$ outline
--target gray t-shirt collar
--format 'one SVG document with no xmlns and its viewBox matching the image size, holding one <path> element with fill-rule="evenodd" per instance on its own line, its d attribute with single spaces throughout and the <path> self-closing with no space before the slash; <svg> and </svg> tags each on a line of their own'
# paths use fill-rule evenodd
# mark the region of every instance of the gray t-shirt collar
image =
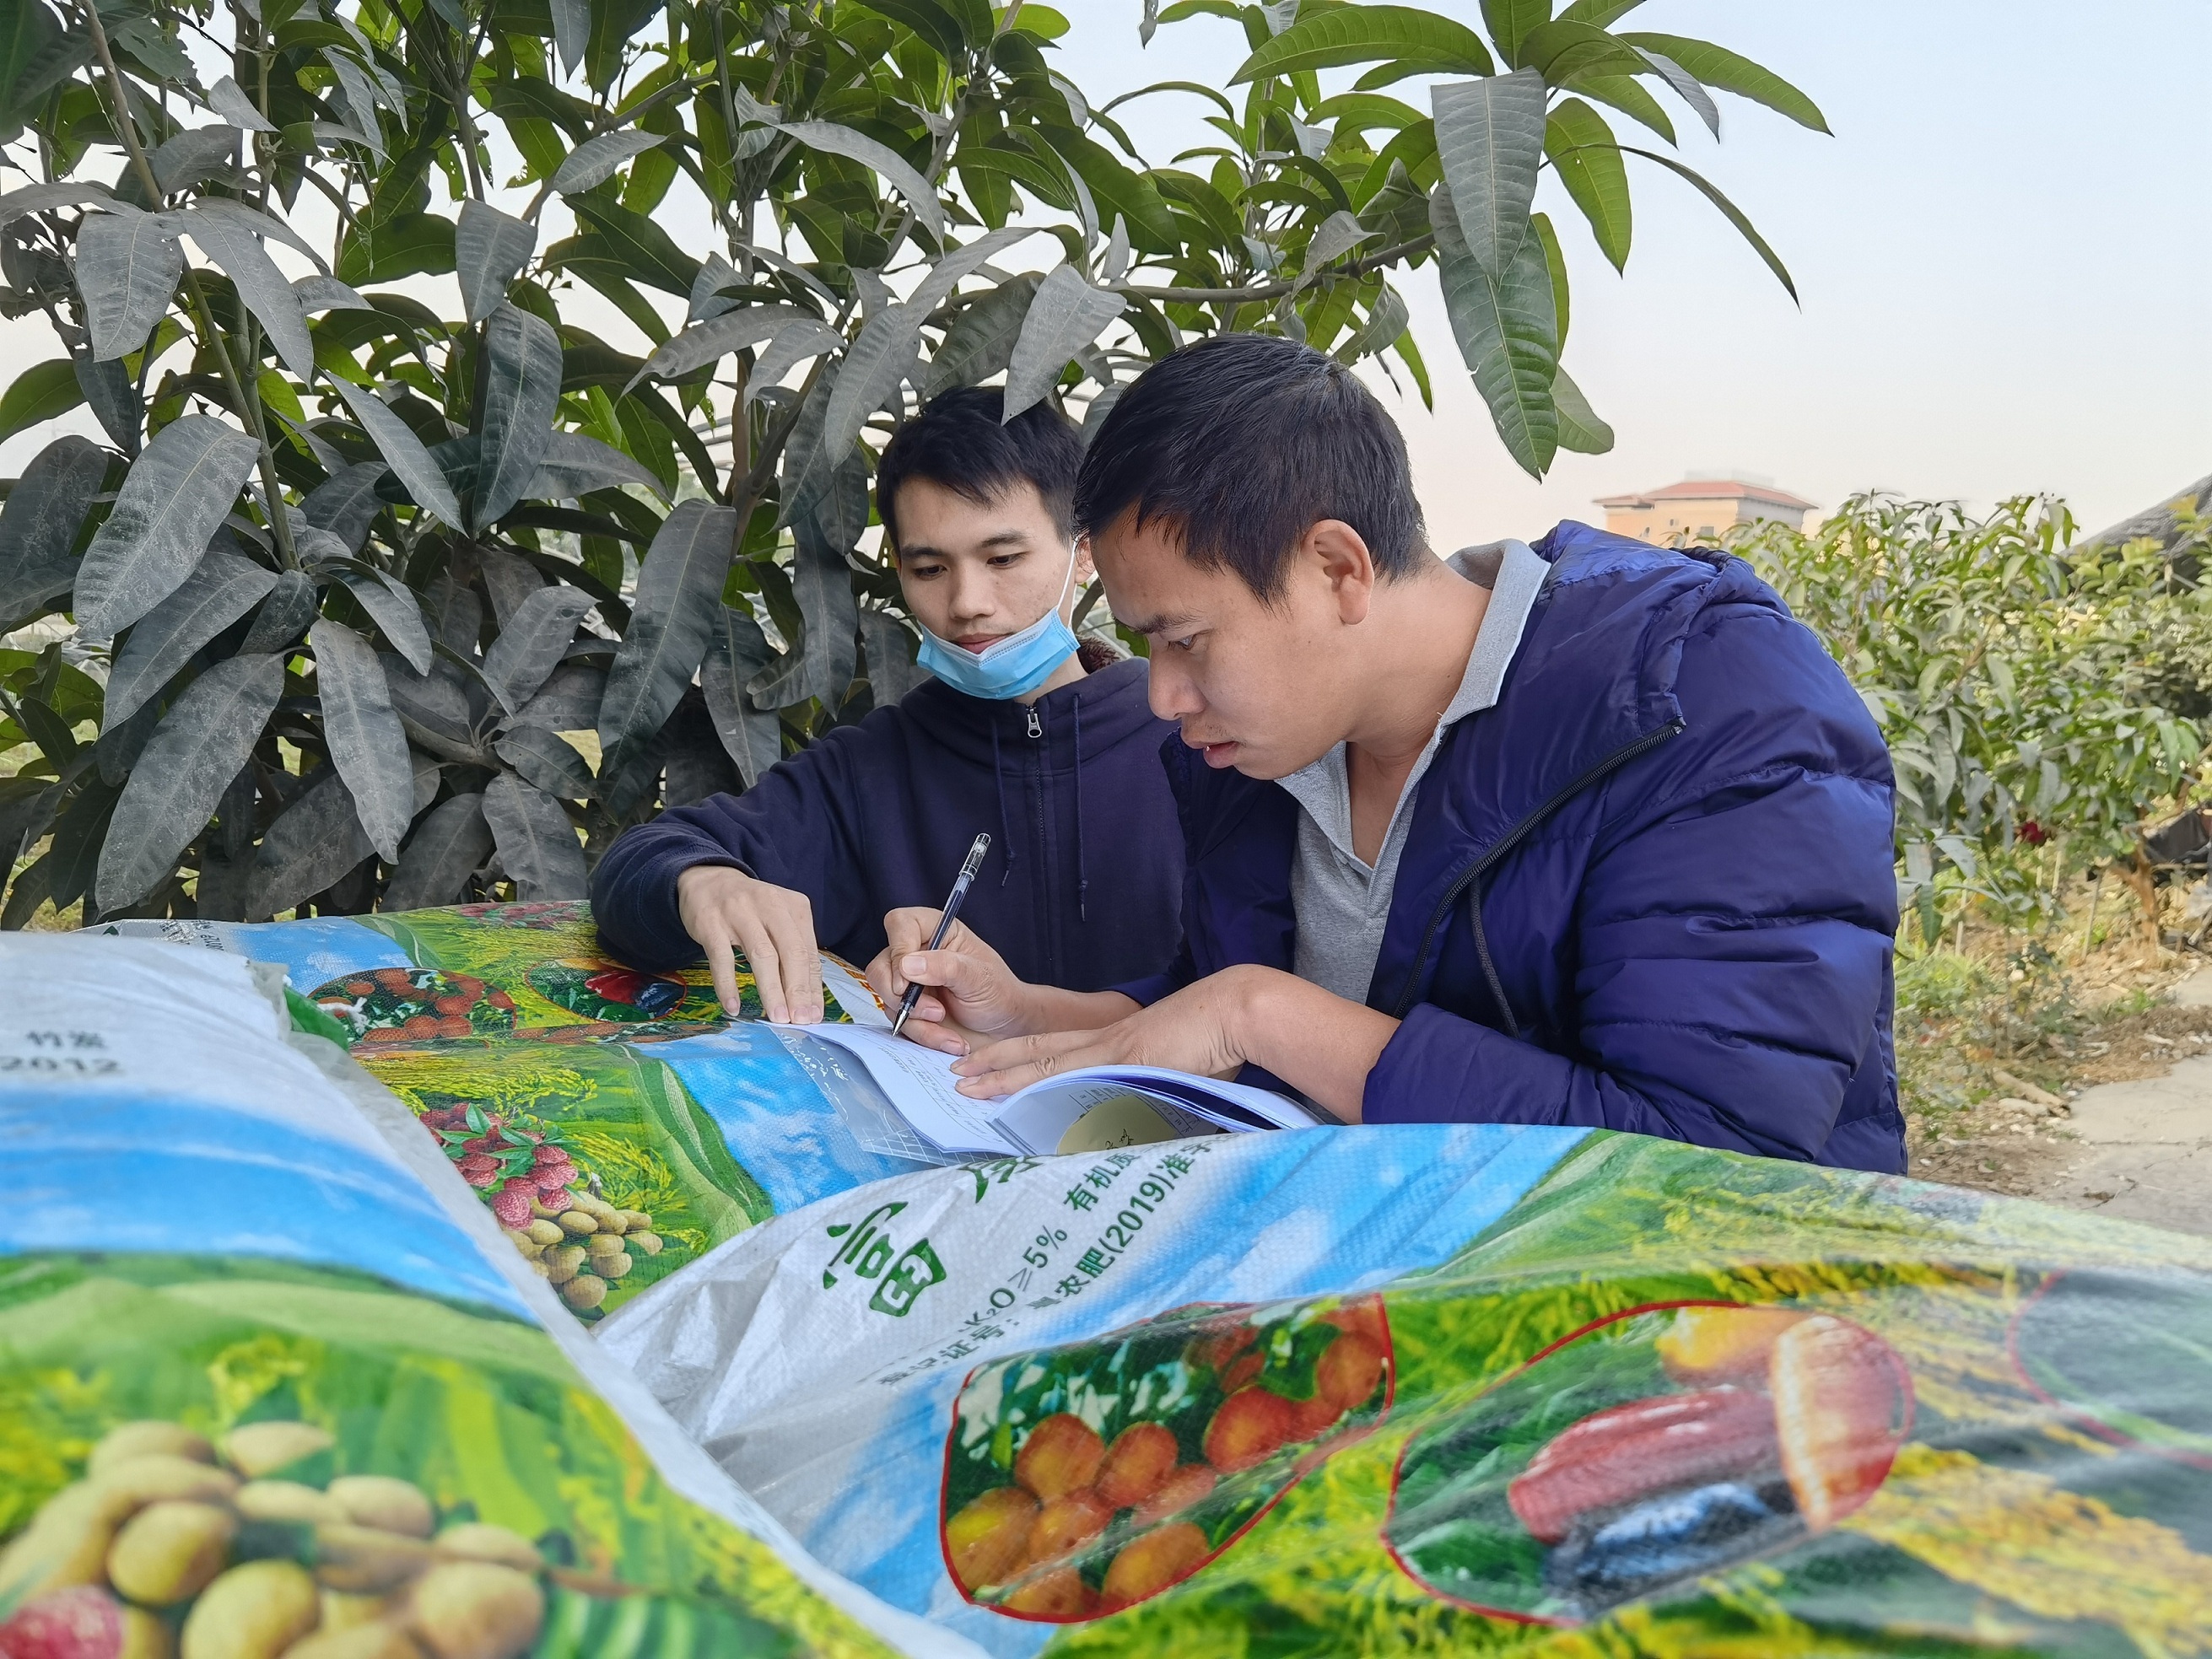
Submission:
<svg viewBox="0 0 2212 1659">
<path fill-rule="evenodd" d="M 1384 846 L 1394 841 L 1397 823 L 1431 761 L 1445 730 L 1469 714 L 1494 707 L 1550 566 L 1523 542 L 1509 540 L 1459 550 L 1444 562 L 1456 574 L 1492 591 L 1461 683 L 1403 787 Z M 1346 746 L 1341 741 L 1319 760 L 1278 780 L 1337 849 L 1350 857 L 1352 843 Z"/>
</svg>

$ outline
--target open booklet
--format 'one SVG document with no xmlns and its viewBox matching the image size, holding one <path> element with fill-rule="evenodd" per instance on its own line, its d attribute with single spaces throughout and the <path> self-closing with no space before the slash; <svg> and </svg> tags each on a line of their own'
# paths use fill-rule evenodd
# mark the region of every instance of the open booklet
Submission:
<svg viewBox="0 0 2212 1659">
<path fill-rule="evenodd" d="M 1328 1121 L 1294 1099 L 1271 1091 L 1162 1068 L 1103 1066 L 1079 1069 L 1030 1085 L 1002 1100 L 978 1100 L 958 1092 L 951 1060 L 870 1024 L 804 1027 L 805 1035 L 835 1045 L 858 1058 L 914 1133 L 945 1154 L 1030 1155 L 1085 1152 L 1206 1133 L 1315 1127 Z"/>
</svg>

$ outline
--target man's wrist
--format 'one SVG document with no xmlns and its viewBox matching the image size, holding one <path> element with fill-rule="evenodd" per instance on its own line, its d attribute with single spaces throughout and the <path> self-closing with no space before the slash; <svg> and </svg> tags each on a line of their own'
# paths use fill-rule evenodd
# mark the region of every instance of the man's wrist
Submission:
<svg viewBox="0 0 2212 1659">
<path fill-rule="evenodd" d="M 1285 981 L 1299 985 L 1294 975 L 1255 964 L 1242 964 L 1223 970 L 1222 977 L 1229 981 L 1222 1011 L 1223 1032 L 1239 1061 L 1267 1068 L 1269 1038 L 1280 1015 Z"/>
</svg>

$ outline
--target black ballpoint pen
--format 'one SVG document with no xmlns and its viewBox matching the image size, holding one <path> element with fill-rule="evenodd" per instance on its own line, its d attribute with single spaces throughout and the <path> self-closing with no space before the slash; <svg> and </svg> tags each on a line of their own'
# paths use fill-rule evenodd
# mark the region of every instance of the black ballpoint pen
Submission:
<svg viewBox="0 0 2212 1659">
<path fill-rule="evenodd" d="M 976 835 L 942 910 L 940 921 L 927 948 L 933 951 L 940 948 L 955 922 L 963 900 L 989 848 L 991 838 L 987 832 Z M 918 981 L 909 983 L 891 1029 L 891 1036 L 897 1036 L 916 1006 L 924 987 Z"/>
</svg>

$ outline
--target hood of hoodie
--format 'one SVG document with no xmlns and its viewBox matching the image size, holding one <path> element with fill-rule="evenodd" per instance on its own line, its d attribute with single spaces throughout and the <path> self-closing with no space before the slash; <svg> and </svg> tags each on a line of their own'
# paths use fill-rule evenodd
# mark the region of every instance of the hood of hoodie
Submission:
<svg viewBox="0 0 2212 1659">
<path fill-rule="evenodd" d="M 1079 717 L 1084 745 L 1094 753 L 1143 732 L 1156 720 L 1148 704 L 1146 662 L 1132 657 L 1110 665 L 1034 700 L 1035 711 L 1046 732 L 1062 735 Z M 1030 707 L 1017 701 L 976 698 L 932 678 L 908 693 L 900 704 L 902 711 L 926 726 L 934 738 L 958 757 L 981 766 L 994 765 L 994 738 L 1002 755 L 1028 737 Z M 1055 742 L 1047 750 L 1047 771 L 1055 775 L 1075 769 L 1073 747 Z"/>
</svg>

